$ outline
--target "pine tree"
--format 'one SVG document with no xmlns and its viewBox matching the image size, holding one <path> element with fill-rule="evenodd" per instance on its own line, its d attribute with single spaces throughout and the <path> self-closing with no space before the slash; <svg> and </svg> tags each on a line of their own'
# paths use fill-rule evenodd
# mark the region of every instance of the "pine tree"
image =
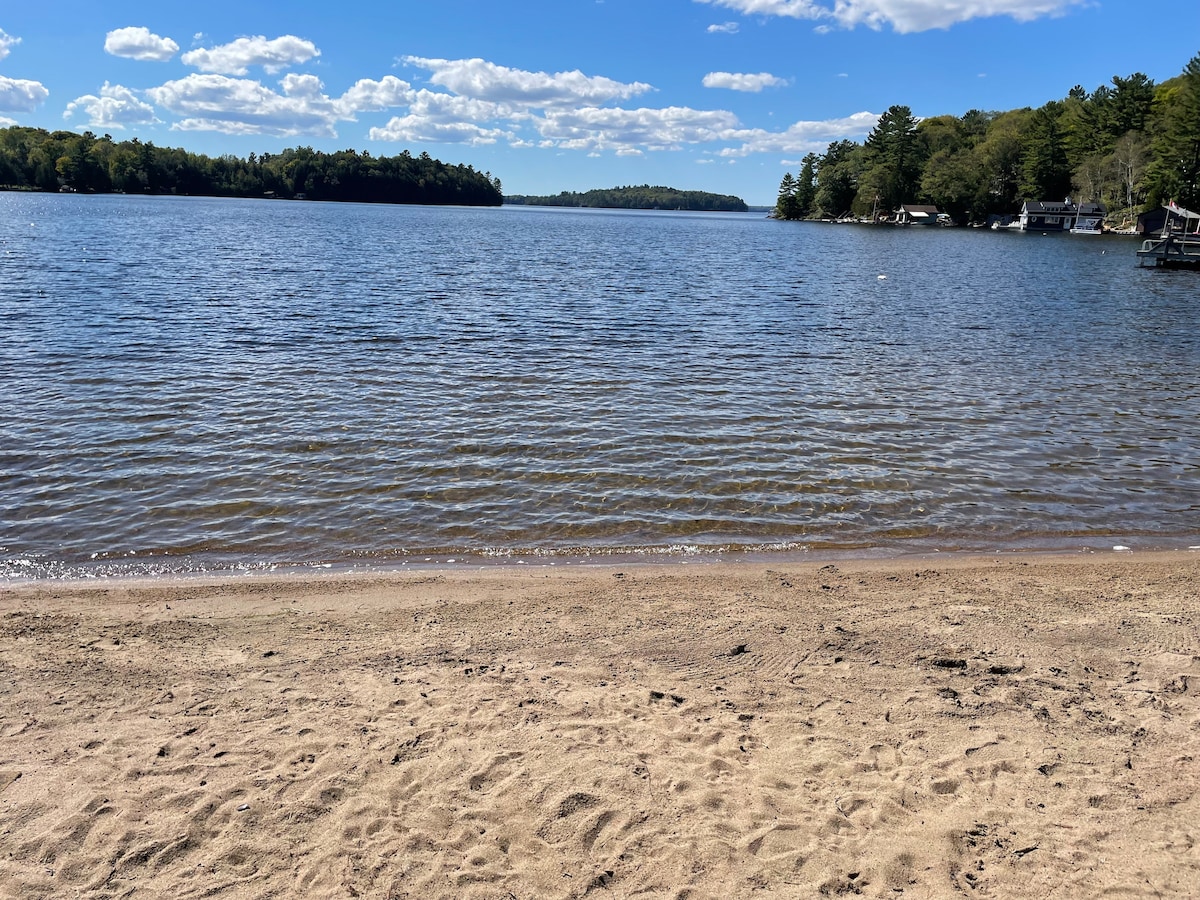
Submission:
<svg viewBox="0 0 1200 900">
<path fill-rule="evenodd" d="M 868 137 L 865 145 L 868 161 L 864 181 L 872 185 L 885 208 L 893 209 L 903 203 L 912 201 L 916 198 L 923 162 L 916 120 L 908 106 L 893 105 L 886 111 Z"/>
<path fill-rule="evenodd" d="M 794 195 L 798 214 L 802 217 L 810 216 L 815 208 L 817 167 L 819 158 L 815 153 L 809 153 L 802 160 L 802 165 L 796 183 Z"/>
<path fill-rule="evenodd" d="M 1026 200 L 1064 200 L 1071 190 L 1071 172 L 1064 139 L 1059 123 L 1061 103 L 1051 102 L 1034 112 L 1024 143 L 1025 156 L 1019 190 Z"/>
<path fill-rule="evenodd" d="M 776 217 L 782 219 L 794 219 L 799 217 L 797 210 L 795 193 L 796 183 L 792 174 L 788 172 L 784 176 L 780 184 L 775 211 Z"/>
<path fill-rule="evenodd" d="M 1159 136 L 1154 145 L 1154 161 L 1149 178 L 1151 185 L 1151 198 L 1160 202 L 1172 200 L 1188 208 L 1200 208 L 1200 54 L 1189 61 L 1183 72 L 1178 86 L 1166 95 Z"/>
</svg>

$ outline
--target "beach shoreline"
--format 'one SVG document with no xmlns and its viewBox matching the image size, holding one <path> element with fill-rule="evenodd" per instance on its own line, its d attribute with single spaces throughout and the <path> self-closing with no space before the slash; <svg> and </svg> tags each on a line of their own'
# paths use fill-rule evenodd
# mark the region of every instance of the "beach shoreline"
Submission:
<svg viewBox="0 0 1200 900">
<path fill-rule="evenodd" d="M 0 896 L 581 897 L 587 895 L 682 897 L 866 895 L 875 897 L 1030 896 L 1193 896 L 1200 881 L 1200 767 L 1194 757 L 1200 725 L 1200 553 L 932 553 L 883 559 L 698 561 L 691 565 L 599 560 L 585 565 L 500 565 L 381 571 L 33 582 L 0 586 L 0 762 Z"/>
<path fill-rule="evenodd" d="M 875 545 L 815 546 L 801 542 L 754 545 L 685 545 L 629 547 L 462 550 L 447 549 L 416 551 L 402 554 L 288 562 L 221 555 L 211 559 L 193 554 L 142 553 L 100 557 L 86 561 L 46 560 L 21 557 L 0 562 L 0 590 L 45 585 L 153 584 L 162 581 L 204 581 L 216 579 L 271 579 L 365 577 L 386 577 L 424 571 L 486 572 L 545 568 L 643 567 L 837 564 L 874 561 L 884 563 L 926 559 L 1106 558 L 1114 554 L 1151 555 L 1200 552 L 1200 534 L 1158 536 L 1109 534 L 1102 536 L 1039 536 L 984 545 L 922 540 Z"/>
</svg>

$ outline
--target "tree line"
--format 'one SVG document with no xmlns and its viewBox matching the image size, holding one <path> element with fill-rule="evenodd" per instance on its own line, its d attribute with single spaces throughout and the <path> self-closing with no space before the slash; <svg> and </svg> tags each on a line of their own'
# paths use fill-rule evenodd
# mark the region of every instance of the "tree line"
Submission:
<svg viewBox="0 0 1200 900">
<path fill-rule="evenodd" d="M 736 196 L 715 194 L 701 191 L 685 191 L 663 186 L 642 185 L 617 187 L 610 189 L 595 189 L 581 193 L 564 191 L 557 195 L 549 196 L 535 196 L 517 195 L 505 196 L 505 204 L 549 206 L 706 211 L 747 211 L 748 207 L 744 201 Z"/>
<path fill-rule="evenodd" d="M 243 197 L 272 197 L 338 201 L 499 206 L 503 199 L 500 180 L 471 166 L 448 165 L 423 153 L 414 157 L 407 150 L 395 157 L 376 157 L 349 149 L 329 154 L 304 147 L 240 158 L 232 155 L 209 157 L 134 139 L 116 142 L 109 136 L 13 126 L 0 129 L 0 188 L 49 191 L 110 192 Z"/>
<path fill-rule="evenodd" d="M 1132 220 L 1138 211 L 1171 201 L 1200 210 L 1200 54 L 1176 77 L 1157 85 L 1143 73 L 1118 77 L 1090 92 L 1077 85 L 1065 97 L 1040 107 L 998 112 L 972 110 L 961 116 L 945 115 L 917 120 L 908 106 L 890 106 L 862 145 L 847 139 L 831 143 L 825 153 L 804 156 L 797 176 L 787 173 L 781 182 L 774 215 L 787 219 L 851 216 L 890 213 L 906 202 L 935 205 L 958 221 L 984 221 L 991 214 L 1014 214 L 1025 200 L 1060 201 L 1066 197 L 1105 204 L 1112 219 Z"/>
</svg>

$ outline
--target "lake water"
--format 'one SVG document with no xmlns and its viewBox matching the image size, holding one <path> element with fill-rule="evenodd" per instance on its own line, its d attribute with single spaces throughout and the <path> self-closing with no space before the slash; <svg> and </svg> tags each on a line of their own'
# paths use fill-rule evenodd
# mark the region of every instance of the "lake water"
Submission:
<svg viewBox="0 0 1200 900">
<path fill-rule="evenodd" d="M 26 578 L 506 559 L 567 561 L 618 553 L 704 559 L 733 552 L 890 553 L 908 550 L 1196 546 L 1200 529 L 1200 275 L 1137 269 L 1131 239 L 782 223 L 751 215 L 523 208 L 465 209 L 203 199 L 7 194 L 0 208 L 0 578 Z"/>
</svg>

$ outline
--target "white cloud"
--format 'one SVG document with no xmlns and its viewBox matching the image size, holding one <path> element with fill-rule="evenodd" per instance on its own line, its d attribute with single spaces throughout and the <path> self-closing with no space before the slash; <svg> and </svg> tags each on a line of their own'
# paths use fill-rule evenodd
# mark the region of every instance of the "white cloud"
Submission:
<svg viewBox="0 0 1200 900">
<path fill-rule="evenodd" d="M 481 100 L 542 108 L 563 105 L 596 105 L 630 98 L 654 89 L 646 83 L 624 83 L 600 76 L 587 76 L 578 70 L 551 74 L 508 68 L 480 59 L 445 60 L 405 56 L 402 62 L 431 71 L 430 82 L 448 89 L 459 95 Z"/>
<path fill-rule="evenodd" d="M 722 149 L 718 154 L 723 157 L 743 157 L 753 153 L 777 153 L 800 154 L 825 150 L 829 141 L 864 137 L 878 122 L 880 115 L 868 112 L 860 112 L 844 118 L 820 121 L 798 121 L 782 132 L 770 132 L 760 129 L 748 129 L 729 133 L 724 136 L 726 140 L 742 142 L 739 147 Z"/>
<path fill-rule="evenodd" d="M 725 22 L 725 23 L 709 25 L 706 30 L 709 34 L 717 33 L 734 34 L 739 31 L 739 25 L 735 22 Z"/>
<path fill-rule="evenodd" d="M 193 66 L 206 73 L 245 76 L 251 66 L 260 66 L 267 72 L 273 74 L 320 56 L 320 52 L 312 42 L 292 35 L 285 35 L 269 40 L 264 36 L 239 38 L 228 44 L 192 50 L 182 55 L 181 60 L 187 65 Z"/>
<path fill-rule="evenodd" d="M 0 127 L 10 127 L 19 125 L 17 121 L 8 117 L 0 116 Z"/>
<path fill-rule="evenodd" d="M 413 96 L 413 91 L 410 84 L 394 76 L 389 75 L 378 81 L 361 79 L 345 92 L 338 102 L 342 110 L 349 114 L 360 112 L 372 112 L 405 105 L 410 102 Z"/>
<path fill-rule="evenodd" d="M 265 134 L 278 134 L 284 136 L 296 136 L 299 132 L 275 131 L 264 129 L 261 125 L 253 123 L 235 122 L 223 119 L 200 118 L 185 118 L 176 122 L 171 126 L 171 130 L 176 131 L 218 132 L 223 134 L 239 136 L 249 136 Z"/>
<path fill-rule="evenodd" d="M 516 133 L 501 127 L 485 127 L 481 122 L 490 123 L 500 119 L 527 119 L 528 115 L 520 112 L 506 105 L 425 90 L 410 94 L 408 116 L 392 118 L 383 128 L 372 128 L 369 133 L 370 140 L 451 143 L 464 143 L 470 145 L 492 144 L 502 139 L 517 141 Z"/>
<path fill-rule="evenodd" d="M 88 115 L 88 125 L 93 128 L 122 129 L 128 125 L 158 124 L 160 120 L 156 118 L 153 107 L 138 98 L 126 87 L 105 82 L 99 96 L 84 95 L 68 104 L 63 117 L 69 119 L 80 113 Z"/>
<path fill-rule="evenodd" d="M 547 111 L 546 115 L 535 123 L 542 137 L 563 149 L 624 152 L 647 150 L 675 150 L 687 145 L 721 140 L 725 134 L 736 129 L 739 122 L 734 114 L 726 111 L 703 111 L 682 107 L 627 109 L 591 108 Z"/>
<path fill-rule="evenodd" d="M 702 83 L 705 88 L 723 88 L 743 92 L 757 93 L 768 87 L 778 87 L 788 85 L 787 80 L 767 73 L 749 74 L 718 72 L 713 72 L 704 76 Z"/>
<path fill-rule="evenodd" d="M 21 38 L 10 36 L 2 29 L 0 29 L 0 60 L 4 59 L 9 55 L 11 48 L 21 42 Z"/>
<path fill-rule="evenodd" d="M 0 75 L 0 111 L 14 112 L 16 111 L 31 112 L 49 96 L 49 91 L 40 82 L 29 80 L 8 78 Z"/>
<path fill-rule="evenodd" d="M 830 139 L 864 136 L 879 119 L 874 113 L 863 113 L 827 122 L 798 122 L 782 133 L 743 128 L 735 114 L 725 110 L 700 110 L 684 107 L 630 109 L 606 105 L 654 88 L 642 83 L 627 84 L 574 72 L 551 75 L 511 69 L 478 59 L 456 61 L 407 57 L 403 62 L 430 70 L 432 83 L 449 89 L 448 93 L 425 89 L 405 93 L 395 85 L 394 101 L 407 101 L 407 112 L 368 132 L 372 141 L 485 144 L 505 141 L 512 147 L 633 156 L 655 151 L 675 151 L 690 146 L 718 144 L 712 155 L 724 157 L 726 162 L 757 152 L 804 152 L 824 148 Z M 739 75 L 713 73 L 705 83 L 748 91 L 788 83 L 769 74 Z"/>
<path fill-rule="evenodd" d="M 399 109 L 385 125 L 368 129 L 371 141 L 479 145 L 504 142 L 513 147 L 627 156 L 716 144 L 711 155 L 728 161 L 753 153 L 823 149 L 819 141 L 865 135 L 879 118 L 866 112 L 830 122 L 800 122 L 782 133 L 743 128 L 734 112 L 677 107 L 629 109 L 612 105 L 653 89 L 650 84 L 621 82 L 576 71 L 551 74 L 509 68 L 480 59 L 452 60 L 405 57 L 405 63 L 429 70 L 431 83 L 442 89 L 418 88 L 395 76 L 359 80 L 339 96 L 331 96 L 315 74 L 288 73 L 273 88 L 253 79 L 217 73 L 195 73 L 144 91 L 145 99 L 177 117 L 172 129 L 218 131 L 226 134 L 335 137 L 338 123 L 355 120 L 360 113 Z M 742 91 L 787 83 L 765 72 L 755 75 L 711 74 L 705 83 Z M 71 108 L 97 117 L 106 110 L 101 98 L 79 98 Z M 137 101 L 125 89 L 111 88 L 112 100 Z M 192 63 L 217 64 L 210 50 Z M 114 101 L 106 107 L 135 115 L 136 106 L 117 107 Z M 112 111 L 105 121 L 129 121 Z M 245 53 L 239 59 L 247 65 L 254 64 Z"/>
<path fill-rule="evenodd" d="M 316 75 L 288 73 L 279 83 L 280 91 L 275 91 L 254 80 L 232 78 L 217 74 L 193 74 L 146 91 L 147 95 L 160 106 L 184 118 L 171 127 L 178 130 L 206 130 L 234 134 L 265 134 L 285 136 L 337 137 L 335 126 L 339 121 L 353 121 L 358 112 L 380 110 L 405 104 L 412 96 L 411 86 L 392 75 L 378 81 L 361 79 L 340 97 L 334 98 L 324 93 L 324 86 Z"/>
<path fill-rule="evenodd" d="M 174 40 L 151 33 L 147 27 L 136 26 L 116 29 L 107 33 L 104 46 L 105 51 L 111 55 L 145 61 L 169 61 L 179 50 L 179 46 Z"/>
<path fill-rule="evenodd" d="M 410 105 L 410 112 L 415 115 L 444 122 L 463 120 L 481 121 L 502 118 L 521 118 L 522 114 L 517 112 L 510 106 L 470 98 L 422 90 L 413 94 Z"/>
<path fill-rule="evenodd" d="M 319 81 L 313 84 L 314 76 L 285 81 L 282 95 L 256 81 L 231 78 L 216 74 L 193 74 L 146 91 L 157 104 L 187 119 L 172 126 L 182 130 L 212 130 L 235 134 L 270 134 L 284 136 L 307 135 L 323 137 L 337 137 L 333 125 L 339 116 L 332 100 L 320 93 Z"/>
<path fill-rule="evenodd" d="M 393 117 L 383 128 L 370 128 L 369 135 L 370 140 L 401 142 L 466 144 L 472 146 L 493 144 L 502 139 L 513 137 L 512 133 L 501 129 L 490 129 L 465 121 L 446 121 L 442 122 L 417 115 L 409 115 L 402 117 Z"/>
<path fill-rule="evenodd" d="M 1044 16 L 1062 14 L 1072 7 L 1083 4 L 1088 0 L 694 0 L 750 15 L 831 21 L 844 28 L 852 28 L 862 25 L 877 30 L 888 24 L 898 33 L 909 33 L 948 27 L 977 18 L 1008 16 L 1018 21 L 1030 21 Z M 827 26 L 820 26 L 818 30 L 828 30 Z"/>
</svg>

